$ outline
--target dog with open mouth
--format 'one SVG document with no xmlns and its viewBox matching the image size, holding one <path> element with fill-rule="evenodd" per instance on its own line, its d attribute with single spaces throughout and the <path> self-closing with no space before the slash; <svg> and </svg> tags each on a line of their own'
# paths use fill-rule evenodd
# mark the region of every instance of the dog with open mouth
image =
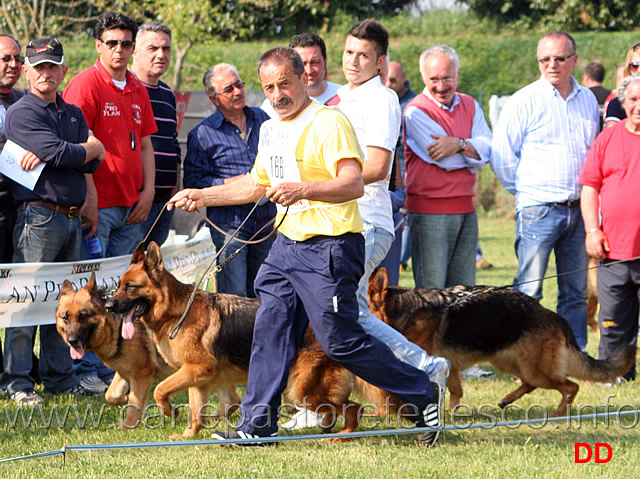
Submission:
<svg viewBox="0 0 640 479">
<path fill-rule="evenodd" d="M 111 405 L 127 405 L 125 420 L 120 424 L 120 429 L 133 429 L 139 424 L 151 389 L 155 379 L 164 379 L 175 371 L 164 360 L 159 353 L 150 333 L 142 322 L 124 321 L 122 316 L 108 311 L 105 306 L 104 292 L 97 288 L 95 274 L 94 272 L 85 286 L 76 291 L 70 281 L 65 280 L 61 288 L 56 314 L 56 328 L 70 348 L 70 354 L 73 359 L 81 359 L 87 351 L 94 351 L 100 360 L 116 372 L 104 399 Z M 220 389 L 216 392 L 228 404 L 237 403 L 239 400 L 232 385 Z"/>
</svg>

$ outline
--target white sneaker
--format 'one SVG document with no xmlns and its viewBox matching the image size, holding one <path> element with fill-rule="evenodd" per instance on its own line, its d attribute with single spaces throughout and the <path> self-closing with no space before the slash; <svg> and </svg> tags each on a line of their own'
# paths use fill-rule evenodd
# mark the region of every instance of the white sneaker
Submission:
<svg viewBox="0 0 640 479">
<path fill-rule="evenodd" d="M 462 371 L 461 372 L 461 378 L 464 380 L 486 378 L 494 375 L 494 373 L 490 371 L 484 370 L 477 365 L 474 365 Z"/>
<path fill-rule="evenodd" d="M 320 427 L 324 418 L 325 414 L 319 414 L 314 411 L 304 408 L 300 408 L 292 418 L 286 423 L 280 426 L 281 428 L 291 430 L 296 430 L 315 427 Z"/>
<path fill-rule="evenodd" d="M 80 384 L 82 388 L 93 393 L 99 394 L 103 393 L 110 387 L 97 376 L 88 376 L 80 379 Z"/>
<path fill-rule="evenodd" d="M 27 389 L 29 390 L 18 391 L 10 395 L 9 399 L 19 405 L 33 406 L 38 405 L 43 403 L 43 398 L 32 389 Z"/>
<path fill-rule="evenodd" d="M 436 429 L 437 430 L 421 433 L 418 438 L 419 444 L 429 447 L 433 446 L 436 442 L 439 436 L 440 430 L 438 430 L 444 422 L 443 419 L 446 390 L 450 372 L 450 360 L 444 359 L 439 369 L 433 375 L 429 376 L 430 381 L 436 384 L 438 388 L 438 393 L 437 404 L 429 404 L 423 413 L 425 426 Z"/>
</svg>

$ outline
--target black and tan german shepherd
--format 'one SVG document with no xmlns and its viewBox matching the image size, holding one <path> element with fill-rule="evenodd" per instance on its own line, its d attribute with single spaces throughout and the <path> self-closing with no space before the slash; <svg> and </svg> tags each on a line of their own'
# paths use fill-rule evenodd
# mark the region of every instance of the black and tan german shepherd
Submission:
<svg viewBox="0 0 640 479">
<path fill-rule="evenodd" d="M 154 395 L 156 402 L 168 416 L 174 413 L 169 401 L 176 393 L 189 390 L 190 422 L 182 437 L 192 437 L 204 426 L 204 418 L 201 413 L 203 405 L 207 403 L 211 389 L 238 384 L 246 384 L 255 318 L 258 305 L 256 300 L 226 294 L 198 291 L 183 324 L 173 340 L 169 336 L 186 309 L 194 288 L 179 281 L 164 268 L 160 247 L 151 241 L 145 254 L 143 244 L 136 248 L 130 265 L 120 278 L 119 288 L 107 303 L 107 307 L 124 316 L 123 331 L 128 331 L 137 320 L 141 319 L 150 331 L 161 355 L 175 371 L 155 388 Z M 290 370 L 287 388 L 284 395 L 288 404 L 303 404 L 319 413 L 325 413 L 324 432 L 330 431 L 338 414 L 345 417 L 344 426 L 339 432 L 350 432 L 357 429 L 362 411 L 359 404 L 349 400 L 352 389 L 381 409 L 389 396 L 388 407 L 391 412 L 397 412 L 398 399 L 364 382 L 330 359 L 319 346 L 310 326 L 306 332 L 294 363 Z"/>
<path fill-rule="evenodd" d="M 96 286 L 95 274 L 93 273 L 85 286 L 76 291 L 67 279 L 63 283 L 56 312 L 56 326 L 59 333 L 70 347 L 70 354 L 75 359 L 82 358 L 87 351 L 94 351 L 100 360 L 116 372 L 104 399 L 111 405 L 127 405 L 126 417 L 120 426 L 121 429 L 131 429 L 138 425 L 147 402 L 149 394 L 155 379 L 163 379 L 176 371 L 168 366 L 157 350 L 151 334 L 143 323 L 132 325 L 135 334 L 130 333 L 130 339 L 123 339 L 122 328 L 122 316 L 107 311 L 103 294 Z M 237 404 L 239 400 L 232 385 L 216 390 L 224 410 L 226 404 Z"/>
<path fill-rule="evenodd" d="M 445 357 L 453 363 L 448 385 L 451 394 L 449 408 L 453 409 L 460 401 L 463 394 L 459 371 L 479 362 L 489 362 L 499 370 L 517 376 L 522 382 L 521 386 L 500 401 L 499 406 L 504 407 L 537 388 L 557 389 L 563 396 L 555 414 L 562 415 L 568 411 L 580 387 L 568 378 L 597 382 L 611 382 L 628 371 L 635 361 L 636 351 L 635 346 L 621 346 L 612 359 L 604 361 L 594 359 L 580 349 L 567 321 L 559 315 L 545 308 L 536 300 L 517 290 L 487 286 L 458 286 L 441 290 L 415 289 L 389 286 L 386 270 L 382 268 L 370 277 L 368 293 L 371 312 L 431 354 Z"/>
</svg>

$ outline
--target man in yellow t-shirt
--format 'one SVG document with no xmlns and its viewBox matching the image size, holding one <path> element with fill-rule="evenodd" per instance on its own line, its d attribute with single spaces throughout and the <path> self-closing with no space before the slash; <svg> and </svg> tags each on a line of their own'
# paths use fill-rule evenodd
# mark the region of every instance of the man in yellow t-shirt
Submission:
<svg viewBox="0 0 640 479">
<path fill-rule="evenodd" d="M 258 157 L 251 173 L 232 183 L 198 190 L 182 190 L 169 201 L 188 212 L 206 206 L 244 203 L 257 200 L 264 194 L 277 205 L 282 223 L 276 240 L 255 281 L 255 290 L 260 303 L 255 324 L 247 390 L 241 405 L 242 417 L 234 430 L 216 432 L 214 436 L 221 439 L 256 438 L 276 435 L 278 412 L 289 371 L 306 327 L 310 323 L 321 346 L 327 355 L 363 379 L 397 396 L 406 404 L 412 404 L 430 416 L 440 400 L 438 389 L 423 372 L 398 360 L 387 346 L 364 331 L 358 322 L 357 286 L 364 269 L 364 243 L 361 220 L 356 201 L 364 192 L 361 155 L 351 125 L 341 113 L 311 100 L 306 93 L 307 77 L 300 57 L 292 48 L 275 48 L 265 53 L 257 64 L 263 90 L 280 118 L 267 121 L 261 127 Z M 427 445 L 434 444 L 439 431 L 429 431 L 419 435 L 420 443 Z M 418 427 L 425 427 L 425 417 L 419 412 L 412 418 Z"/>
</svg>

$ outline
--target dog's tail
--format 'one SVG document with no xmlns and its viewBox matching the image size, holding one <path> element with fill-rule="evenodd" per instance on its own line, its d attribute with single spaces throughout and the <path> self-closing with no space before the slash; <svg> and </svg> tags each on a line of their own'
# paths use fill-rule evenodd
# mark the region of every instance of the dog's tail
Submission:
<svg viewBox="0 0 640 479">
<path fill-rule="evenodd" d="M 596 360 L 585 353 L 576 349 L 570 348 L 568 375 L 576 379 L 594 382 L 613 382 L 619 377 L 623 376 L 632 367 L 635 362 L 636 354 L 636 346 L 626 345 L 619 347 L 615 352 L 612 357 L 606 360 Z"/>
</svg>

